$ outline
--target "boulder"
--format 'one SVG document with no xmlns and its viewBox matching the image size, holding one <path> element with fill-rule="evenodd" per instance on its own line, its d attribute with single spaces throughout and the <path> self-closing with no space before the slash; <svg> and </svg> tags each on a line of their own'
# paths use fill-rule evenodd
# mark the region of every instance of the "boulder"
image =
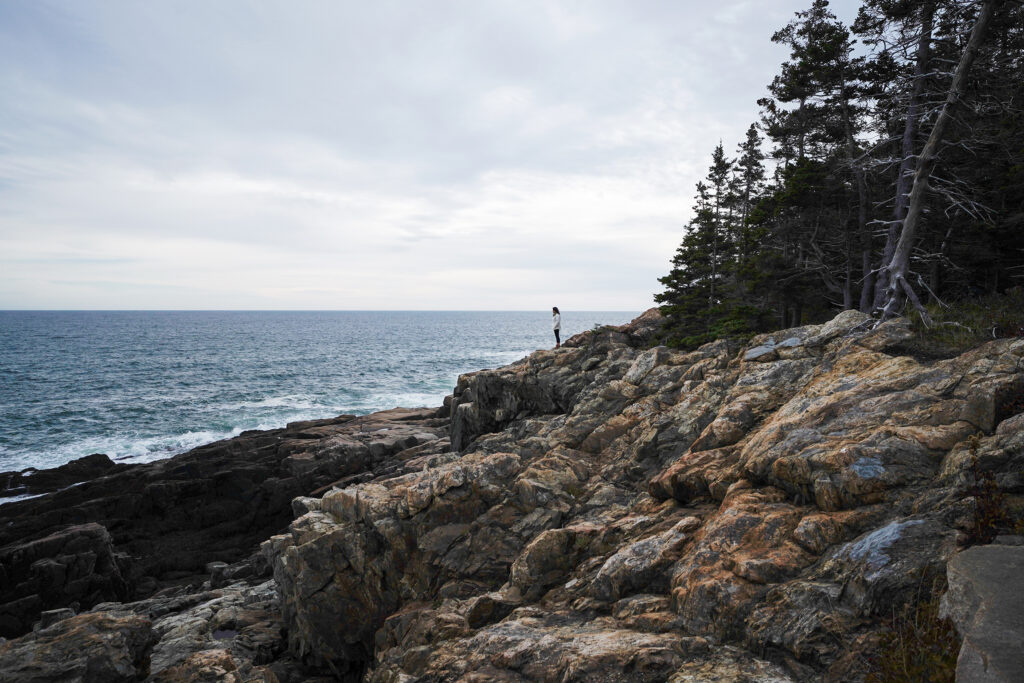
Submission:
<svg viewBox="0 0 1024 683">
<path fill-rule="evenodd" d="M 245 433 L 233 439 L 209 444 L 166 460 L 137 465 L 115 465 L 106 456 L 93 455 L 54 469 L 35 471 L 24 480 L 62 486 L 52 493 L 0 506 L 0 636 L 14 637 L 29 631 L 42 611 L 71 606 L 85 610 L 100 601 L 144 598 L 163 587 L 189 581 L 199 585 L 211 572 L 207 566 L 216 561 L 232 567 L 217 574 L 218 583 L 259 576 L 269 567 L 244 564 L 265 538 L 284 530 L 292 519 L 292 499 L 324 490 L 349 476 L 374 478 L 405 469 L 408 459 L 446 450 L 447 421 L 436 418 L 436 410 L 396 409 L 358 418 L 351 416 L 293 423 L 283 429 Z"/>
<path fill-rule="evenodd" d="M 114 463 L 106 454 L 93 454 L 79 458 L 59 467 L 47 469 L 28 468 L 17 472 L 0 472 L 0 498 L 18 495 L 36 495 L 61 489 L 117 471 L 129 469 L 129 465 Z"/>
<path fill-rule="evenodd" d="M 93 523 L 66 527 L 40 538 L 10 545 L 0 551 L 0 572 L 5 603 L 0 604 L 0 635 L 10 638 L 26 632 L 44 611 L 74 604 L 87 608 L 101 601 L 126 599 L 130 590 L 126 579 L 130 561 L 115 553 L 111 536 L 103 526 Z"/>
<path fill-rule="evenodd" d="M 149 654 L 157 639 L 149 620 L 138 616 L 117 617 L 104 613 L 74 615 L 51 626 L 10 641 L 0 643 L 0 680 L 23 683 L 53 681 L 90 683 L 94 681 L 137 681 L 148 676 Z"/>
<path fill-rule="evenodd" d="M 949 561 L 947 569 L 948 591 L 943 597 L 941 605 L 942 615 L 951 619 L 963 640 L 957 661 L 956 680 L 966 682 L 1008 682 L 1024 680 L 1024 546 L 988 545 L 972 547 L 957 554 Z"/>
</svg>

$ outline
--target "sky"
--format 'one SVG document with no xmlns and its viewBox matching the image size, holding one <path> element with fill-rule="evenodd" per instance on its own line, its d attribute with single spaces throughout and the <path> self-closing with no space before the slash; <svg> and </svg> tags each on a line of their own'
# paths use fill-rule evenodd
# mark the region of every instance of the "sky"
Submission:
<svg viewBox="0 0 1024 683">
<path fill-rule="evenodd" d="M 788 54 L 769 38 L 811 0 L 342 0 L 236 1 L 0 0 L 0 309 L 379 310 L 642 310 L 650 307 L 691 214 L 695 182 L 704 176 L 716 143 L 732 153 L 758 115 L 756 102 Z M 835 0 L 831 7 L 847 23 L 855 16 L 857 0 Z"/>
</svg>

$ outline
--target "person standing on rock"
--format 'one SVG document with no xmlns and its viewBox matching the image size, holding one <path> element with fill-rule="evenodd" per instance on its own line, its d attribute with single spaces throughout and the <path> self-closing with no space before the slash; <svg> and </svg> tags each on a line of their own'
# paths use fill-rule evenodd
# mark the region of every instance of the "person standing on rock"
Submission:
<svg viewBox="0 0 1024 683">
<path fill-rule="evenodd" d="M 560 348 L 560 313 L 557 307 L 552 307 L 553 317 L 553 328 L 554 334 L 556 341 L 556 348 Z"/>
</svg>

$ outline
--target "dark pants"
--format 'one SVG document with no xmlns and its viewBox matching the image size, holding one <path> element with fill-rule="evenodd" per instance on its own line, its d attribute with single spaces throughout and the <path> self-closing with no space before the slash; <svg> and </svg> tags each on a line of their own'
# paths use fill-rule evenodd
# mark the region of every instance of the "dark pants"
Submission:
<svg viewBox="0 0 1024 683">
<path fill-rule="evenodd" d="M 557 329 L 554 329 L 554 333 L 556 341 L 556 344 L 560 344 L 560 329 L 555 328 Z"/>
</svg>

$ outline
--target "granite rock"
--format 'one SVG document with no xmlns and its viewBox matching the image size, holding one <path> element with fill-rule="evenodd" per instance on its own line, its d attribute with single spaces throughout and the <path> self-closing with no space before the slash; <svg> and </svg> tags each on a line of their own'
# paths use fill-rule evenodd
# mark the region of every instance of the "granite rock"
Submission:
<svg viewBox="0 0 1024 683">
<path fill-rule="evenodd" d="M 48 627 L 7 642 L 0 642 L 0 681 L 25 683 L 51 681 L 90 683 L 94 681 L 138 681 L 149 673 L 149 653 L 157 639 L 149 620 L 138 616 L 118 617 L 100 613 L 78 615 L 60 621 Z"/>
<path fill-rule="evenodd" d="M 1024 487 L 1013 471 L 1020 466 L 1018 418 L 1001 408 L 1024 384 L 1024 341 L 998 340 L 953 359 L 924 363 L 897 353 L 906 331 L 894 323 L 872 330 L 865 315 L 848 311 L 832 321 L 754 338 L 746 349 L 721 341 L 684 354 L 661 347 L 644 349 L 629 327 L 598 329 L 575 337 L 557 351 L 540 351 L 511 366 L 462 376 L 451 401 L 452 455 L 430 461 L 422 472 L 358 484 L 300 505 L 302 514 L 286 533 L 263 544 L 282 598 L 292 655 L 369 680 L 703 680 L 714 673 L 731 680 L 820 680 L 868 656 L 892 606 L 914 601 L 920 575 L 941 575 L 977 511 L 963 501 L 977 466 L 993 473 L 1009 500 Z"/>
<path fill-rule="evenodd" d="M 987 545 L 973 547 L 955 555 L 948 564 L 948 592 L 942 597 L 942 611 L 953 623 L 963 639 L 957 662 L 956 679 L 965 682 L 1008 682 L 1024 680 L 1024 570 L 1024 546 Z"/>
</svg>

